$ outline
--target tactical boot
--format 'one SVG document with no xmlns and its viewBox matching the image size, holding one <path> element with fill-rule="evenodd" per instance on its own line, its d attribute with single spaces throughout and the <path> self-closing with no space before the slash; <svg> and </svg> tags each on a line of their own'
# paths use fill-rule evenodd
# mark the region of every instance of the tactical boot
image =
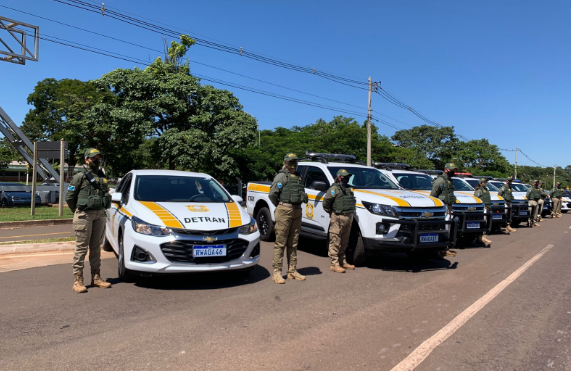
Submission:
<svg viewBox="0 0 571 371">
<path fill-rule="evenodd" d="M 338 273 L 345 273 L 346 271 L 347 270 L 339 265 L 331 265 L 330 267 L 330 271 Z"/>
<path fill-rule="evenodd" d="M 456 256 L 456 252 L 455 251 L 447 250 L 445 252 L 445 256 L 450 256 L 454 257 Z"/>
<path fill-rule="evenodd" d="M 485 235 L 480 238 L 479 237 L 479 242 L 480 242 L 486 246 L 484 247 L 490 247 L 492 241 L 488 240 Z"/>
<path fill-rule="evenodd" d="M 275 283 L 280 284 L 285 284 L 285 281 L 281 273 L 281 269 L 274 269 L 274 272 L 272 276 L 272 279 Z"/>
<path fill-rule="evenodd" d="M 91 285 L 96 287 L 105 288 L 110 288 L 111 284 L 110 283 L 103 280 L 100 275 L 100 270 L 92 270 L 91 272 L 92 278 L 92 280 Z"/>
<path fill-rule="evenodd" d="M 355 270 L 355 265 L 350 264 L 346 262 L 345 261 L 342 265 L 343 268 L 347 270 Z"/>
<path fill-rule="evenodd" d="M 77 293 L 83 293 L 87 292 L 87 289 L 84 284 L 83 280 L 83 276 L 81 273 L 77 273 L 74 275 L 75 279 L 72 289 Z"/>
<path fill-rule="evenodd" d="M 536 221 L 533 225 L 533 227 L 539 227 L 540 225 L 540 223 L 539 225 Z"/>
<path fill-rule="evenodd" d="M 506 230 L 506 231 L 511 232 L 516 232 L 518 231 L 509 225 L 507 225 Z"/>
<path fill-rule="evenodd" d="M 297 271 L 295 267 L 291 266 L 290 265 L 287 277 L 288 279 L 299 280 L 301 281 L 306 280 L 306 276 L 302 275 Z"/>
</svg>

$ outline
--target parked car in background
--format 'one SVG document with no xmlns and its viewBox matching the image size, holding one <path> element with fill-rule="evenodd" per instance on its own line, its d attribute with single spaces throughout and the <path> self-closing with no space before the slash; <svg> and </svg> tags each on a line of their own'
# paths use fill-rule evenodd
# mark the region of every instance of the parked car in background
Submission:
<svg viewBox="0 0 571 371">
<path fill-rule="evenodd" d="M 0 193 L 0 207 L 19 206 L 31 205 L 31 192 L 20 191 L 2 190 Z M 0 187 L 5 186 L 23 186 L 19 183 L 0 183 Z M 41 200 L 40 196 L 36 194 L 35 197 L 36 197 L 35 201 L 36 205 L 41 204 Z"/>
</svg>

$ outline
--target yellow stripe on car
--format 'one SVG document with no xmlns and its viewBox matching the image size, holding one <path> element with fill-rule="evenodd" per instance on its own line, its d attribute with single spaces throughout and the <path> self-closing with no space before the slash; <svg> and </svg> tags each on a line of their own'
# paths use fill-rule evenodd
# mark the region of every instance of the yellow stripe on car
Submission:
<svg viewBox="0 0 571 371">
<path fill-rule="evenodd" d="M 260 192 L 269 193 L 271 187 L 267 185 L 251 184 L 248 185 L 248 190 L 251 191 L 255 191 Z"/>
<path fill-rule="evenodd" d="M 154 202 L 142 201 L 138 201 L 143 205 L 153 212 L 162 222 L 165 226 L 175 228 L 185 228 L 176 217 L 163 207 Z"/>
<path fill-rule="evenodd" d="M 404 200 L 397 197 L 391 196 L 384 194 L 376 192 L 374 192 L 366 190 L 359 189 L 355 189 L 355 192 L 359 192 L 363 193 L 370 194 L 382 197 L 384 197 L 391 200 L 395 202 L 400 206 L 408 207 L 411 206 L 409 203 Z"/>
<path fill-rule="evenodd" d="M 315 200 L 317 202 L 321 201 L 321 199 L 322 201 L 324 196 L 314 195 L 308 194 L 308 199 L 311 200 Z"/>
<path fill-rule="evenodd" d="M 444 206 L 444 204 L 440 199 L 430 196 L 431 191 L 430 193 L 429 191 L 416 190 L 413 192 L 423 194 L 429 197 L 435 204 L 435 206 Z"/>
<path fill-rule="evenodd" d="M 122 207 L 118 210 L 121 212 L 125 214 L 130 217 L 132 217 L 132 213 L 131 213 L 128 211 L 123 207 Z"/>
<path fill-rule="evenodd" d="M 478 198 L 474 196 L 473 195 L 468 193 L 456 191 L 459 193 L 467 196 L 471 196 L 475 201 L 477 203 L 482 203 L 482 201 Z"/>
<path fill-rule="evenodd" d="M 229 222 L 229 227 L 232 228 L 237 227 L 242 225 L 242 216 L 237 203 L 233 202 L 234 203 L 227 203 L 226 206 L 228 212 Z"/>
</svg>

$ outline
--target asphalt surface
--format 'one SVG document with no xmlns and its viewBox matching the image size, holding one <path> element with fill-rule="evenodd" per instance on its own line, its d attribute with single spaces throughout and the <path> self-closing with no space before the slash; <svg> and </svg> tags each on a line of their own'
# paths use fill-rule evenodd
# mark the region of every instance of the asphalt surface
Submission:
<svg viewBox="0 0 571 371">
<path fill-rule="evenodd" d="M 45 239 L 69 237 L 75 236 L 72 224 L 67 225 L 59 225 L 30 227 L 7 229 L 0 229 L 0 243 L 16 241 L 41 240 Z"/>
<path fill-rule="evenodd" d="M 272 244 L 262 243 L 262 262 L 246 278 L 236 274 L 210 274 L 144 279 L 135 284 L 118 282 L 115 259 L 103 259 L 102 273 L 114 286 L 110 289 L 90 288 L 86 295 L 72 292 L 72 275 L 69 263 L 0 273 L 0 370 L 371 370 L 390 370 L 415 352 L 424 341 L 436 337 L 457 317 L 480 302 L 482 297 L 504 283 L 510 283 L 486 305 L 471 311 L 471 317 L 434 347 L 417 366 L 418 370 L 571 370 L 571 252 L 571 217 L 564 215 L 562 219 L 548 220 L 535 229 L 522 228 L 510 235 L 492 235 L 492 248 L 465 247 L 450 259 L 416 263 L 399 254 L 386 255 L 371 261 L 368 266 L 342 274 L 330 273 L 324 244 L 304 239 L 298 256 L 300 272 L 307 275 L 307 282 L 289 281 L 284 285 L 276 285 L 270 280 Z M 528 269 L 515 279 L 505 279 L 527 265 Z"/>
</svg>

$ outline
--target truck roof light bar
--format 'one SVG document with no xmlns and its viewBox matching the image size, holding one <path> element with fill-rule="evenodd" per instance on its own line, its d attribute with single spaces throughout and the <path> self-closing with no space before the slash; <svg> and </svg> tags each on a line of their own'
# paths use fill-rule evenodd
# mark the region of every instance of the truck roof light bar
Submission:
<svg viewBox="0 0 571 371">
<path fill-rule="evenodd" d="M 382 168 L 388 170 L 398 169 L 407 170 L 411 168 L 412 167 L 408 164 L 404 163 L 391 163 L 379 162 L 375 162 L 374 161 L 373 166 L 377 168 Z"/>
<path fill-rule="evenodd" d="M 359 164 L 363 164 L 363 162 L 357 160 L 356 156 L 352 155 L 343 154 L 323 153 L 311 152 L 308 150 L 306 150 L 306 159 L 312 161 L 318 161 L 324 163 L 328 163 L 328 160 L 335 162 L 355 163 Z"/>
</svg>

